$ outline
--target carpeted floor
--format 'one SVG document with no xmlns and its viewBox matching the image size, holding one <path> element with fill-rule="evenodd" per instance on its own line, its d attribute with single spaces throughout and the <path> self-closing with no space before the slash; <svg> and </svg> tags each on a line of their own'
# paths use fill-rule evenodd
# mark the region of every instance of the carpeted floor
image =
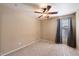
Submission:
<svg viewBox="0 0 79 59">
<path fill-rule="evenodd" d="M 42 40 L 38 42 L 24 48 L 12 53 L 7 55 L 8 56 L 78 56 L 79 54 L 78 50 L 72 48 L 64 44 L 51 44 L 46 40 Z"/>
</svg>

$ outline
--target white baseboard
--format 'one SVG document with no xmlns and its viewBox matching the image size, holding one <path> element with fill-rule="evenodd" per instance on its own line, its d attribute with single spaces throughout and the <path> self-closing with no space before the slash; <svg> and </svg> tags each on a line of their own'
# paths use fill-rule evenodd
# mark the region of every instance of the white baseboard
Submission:
<svg viewBox="0 0 79 59">
<path fill-rule="evenodd" d="M 38 40 L 36 40 L 29 43 L 28 44 L 15 49 L 3 54 L 1 54 L 1 56 L 5 56 L 9 54 L 19 50 L 32 44 L 36 42 L 40 41 L 40 39 Z"/>
</svg>

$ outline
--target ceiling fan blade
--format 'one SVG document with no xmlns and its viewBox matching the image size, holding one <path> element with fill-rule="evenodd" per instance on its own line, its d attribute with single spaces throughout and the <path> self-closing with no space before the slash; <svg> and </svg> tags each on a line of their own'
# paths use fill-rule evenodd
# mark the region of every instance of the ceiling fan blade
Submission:
<svg viewBox="0 0 79 59">
<path fill-rule="evenodd" d="M 43 14 L 46 10 L 46 8 L 43 8 Z"/>
<path fill-rule="evenodd" d="M 57 14 L 59 12 L 48 12 L 48 14 Z"/>
<path fill-rule="evenodd" d="M 47 7 L 47 10 L 48 12 L 51 7 L 49 4 Z"/>
<path fill-rule="evenodd" d="M 34 13 L 43 13 L 41 12 L 35 11 Z"/>
<path fill-rule="evenodd" d="M 39 18 L 43 16 L 42 14 L 41 16 L 37 17 Z"/>
</svg>

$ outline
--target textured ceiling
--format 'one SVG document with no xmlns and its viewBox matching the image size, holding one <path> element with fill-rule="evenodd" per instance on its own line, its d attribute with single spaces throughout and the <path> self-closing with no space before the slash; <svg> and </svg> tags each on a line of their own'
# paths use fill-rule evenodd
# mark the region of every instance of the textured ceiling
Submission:
<svg viewBox="0 0 79 59">
<path fill-rule="evenodd" d="M 39 3 L 35 3 L 37 4 L 32 3 L 28 4 L 28 5 L 32 6 L 35 10 L 37 9 L 38 10 L 42 7 L 46 7 L 46 5 L 51 5 L 52 7 L 49 11 L 53 12 L 54 11 L 58 11 L 58 14 L 50 15 L 51 16 L 58 16 L 70 14 L 76 12 L 79 8 L 79 3 L 52 3 L 48 4 L 44 3 L 46 4 L 42 3 L 43 4 Z"/>
</svg>

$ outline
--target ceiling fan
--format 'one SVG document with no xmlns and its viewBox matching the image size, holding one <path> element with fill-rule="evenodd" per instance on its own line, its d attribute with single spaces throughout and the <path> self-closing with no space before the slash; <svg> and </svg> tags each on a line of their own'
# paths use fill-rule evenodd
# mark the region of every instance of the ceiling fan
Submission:
<svg viewBox="0 0 79 59">
<path fill-rule="evenodd" d="M 49 11 L 51 7 L 50 5 L 46 5 L 48 6 L 45 8 L 41 8 L 43 11 L 42 12 L 36 11 L 33 13 L 38 13 L 43 14 L 38 17 L 39 18 L 41 18 L 45 13 L 46 15 L 46 17 L 49 18 L 49 14 L 57 14 L 59 12 L 49 12 Z"/>
</svg>

